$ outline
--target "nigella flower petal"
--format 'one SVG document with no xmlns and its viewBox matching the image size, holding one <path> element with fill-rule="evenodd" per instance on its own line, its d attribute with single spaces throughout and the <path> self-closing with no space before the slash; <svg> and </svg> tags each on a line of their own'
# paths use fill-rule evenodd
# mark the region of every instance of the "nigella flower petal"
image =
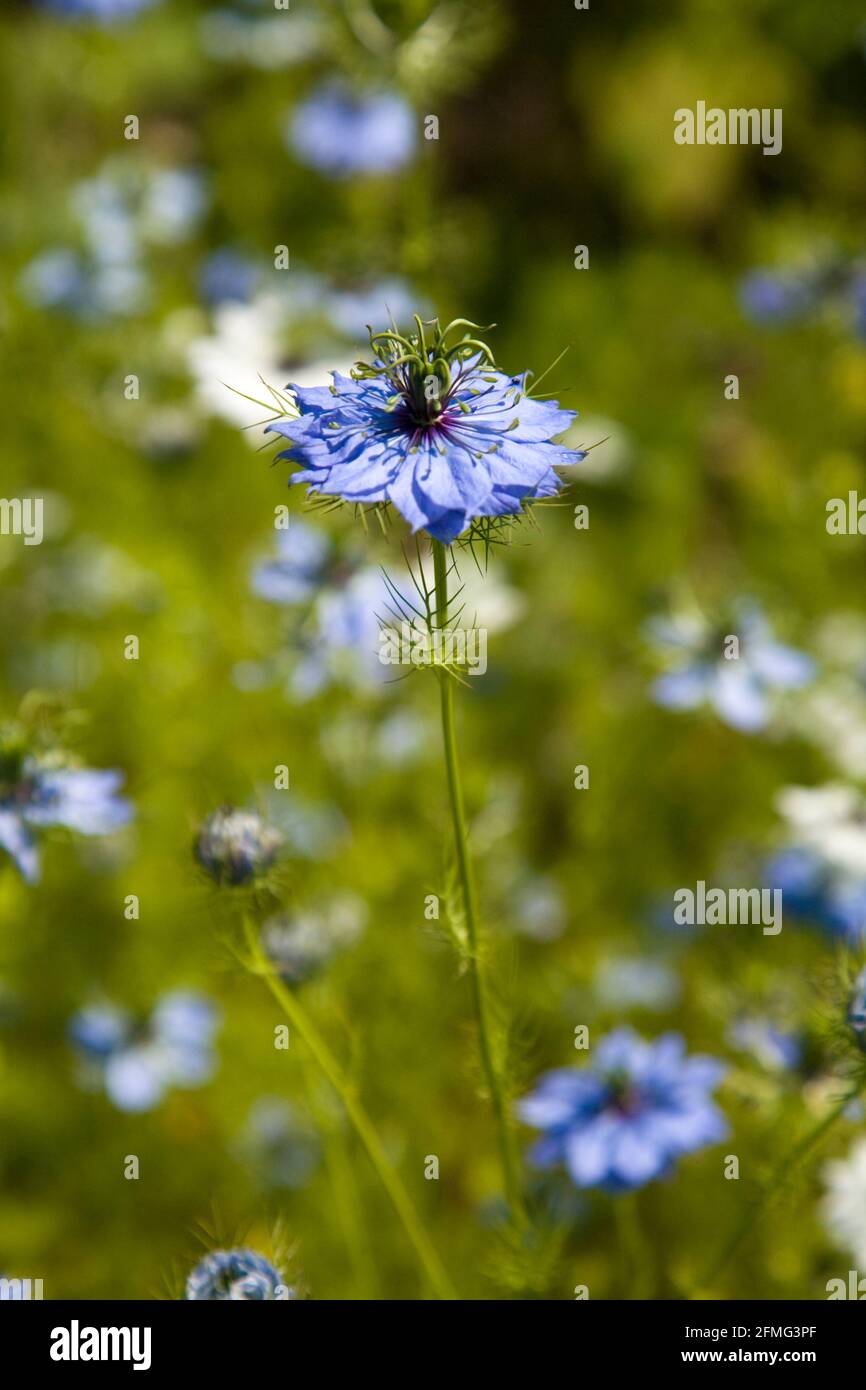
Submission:
<svg viewBox="0 0 866 1390">
<path fill-rule="evenodd" d="M 742 732 L 756 732 L 765 726 L 769 717 L 768 703 L 763 685 L 748 667 L 738 667 L 734 661 L 719 667 L 714 678 L 712 700 L 718 714 L 726 722 Z"/>
<path fill-rule="evenodd" d="M 518 1106 L 518 1113 L 526 1123 L 539 1128 L 553 1128 L 567 1122 L 577 1109 L 601 1104 L 604 1094 L 604 1087 L 591 1073 L 569 1069 L 560 1069 L 546 1074 L 541 1078 L 537 1090 L 522 1100 Z"/>
<path fill-rule="evenodd" d="M 40 877 L 38 852 L 35 841 L 21 817 L 17 812 L 0 808 L 0 848 L 4 849 L 13 859 L 25 881 L 30 884 L 35 884 Z"/>
<path fill-rule="evenodd" d="M 289 530 L 280 531 L 278 535 L 278 558 L 255 566 L 252 577 L 253 591 L 270 602 L 289 604 L 298 604 L 311 597 L 316 589 L 331 548 L 330 540 L 325 533 L 294 519 Z"/>
<path fill-rule="evenodd" d="M 611 1145 L 611 1167 L 617 1185 L 627 1189 L 640 1186 L 662 1175 L 670 1165 L 669 1150 L 654 1143 L 651 1122 L 647 1124 L 640 1119 L 621 1125 Z"/>
<path fill-rule="evenodd" d="M 64 826 L 85 835 L 105 835 L 127 824 L 132 815 L 131 806 L 116 794 L 123 781 L 122 773 L 114 771 L 96 771 L 84 769 L 63 769 L 41 773 L 39 783 L 39 796 L 25 807 L 24 814 L 29 824 L 47 826 L 53 825 Z"/>
<path fill-rule="evenodd" d="M 622 1119 L 610 1113 L 605 1113 L 593 1119 L 578 1132 L 573 1132 L 566 1137 L 564 1144 L 565 1163 L 575 1183 L 581 1187 L 595 1186 L 603 1182 L 611 1167 L 615 1150 L 623 1124 Z"/>
<path fill-rule="evenodd" d="M 148 1043 L 122 1050 L 108 1058 L 105 1073 L 105 1086 L 108 1097 L 117 1108 L 128 1113 L 143 1113 L 155 1107 L 161 1100 L 165 1091 L 167 1081 L 158 1050 Z"/>
<path fill-rule="evenodd" d="M 651 692 L 655 702 L 669 709 L 696 709 L 708 695 L 712 684 L 712 671 L 707 667 L 700 665 L 686 665 L 661 675 L 652 683 Z"/>
<path fill-rule="evenodd" d="M 757 675 L 772 684 L 784 688 L 798 688 L 808 683 L 815 673 L 815 663 L 808 655 L 796 649 L 780 643 L 769 641 L 757 645 L 753 650 L 746 650 L 750 665 Z"/>
</svg>

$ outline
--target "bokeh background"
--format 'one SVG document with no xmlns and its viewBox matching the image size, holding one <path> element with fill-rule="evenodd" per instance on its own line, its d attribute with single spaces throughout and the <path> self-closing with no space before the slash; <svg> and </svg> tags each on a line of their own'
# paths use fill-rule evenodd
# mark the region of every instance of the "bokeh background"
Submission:
<svg viewBox="0 0 866 1390">
<path fill-rule="evenodd" d="M 191 846 L 201 818 L 225 802 L 266 813 L 288 838 L 270 903 L 317 943 L 320 961 L 303 999 L 354 1079 L 463 1296 L 474 1298 L 666 1295 L 690 1285 L 739 1215 L 744 1184 L 723 1179 L 723 1154 L 735 1153 L 749 1182 L 773 1168 L 837 1093 L 838 955 L 859 950 L 866 844 L 860 795 L 866 772 L 866 612 L 862 537 L 827 534 L 826 502 L 860 486 L 866 423 L 866 282 L 863 278 L 866 40 L 856 6 L 817 7 L 806 0 L 691 0 L 527 8 L 510 0 L 294 0 L 286 12 L 263 0 L 89 6 L 16 2 L 2 7 L 2 495 L 45 497 L 44 543 L 0 536 L 0 700 L 32 743 L 123 774 L 135 821 L 111 838 L 41 835 L 42 879 L 31 886 L 0 853 L 0 1273 L 44 1279 L 45 1297 L 175 1297 L 202 1250 L 240 1240 L 274 1257 L 315 1298 L 417 1298 L 425 1292 L 403 1234 L 353 1134 L 300 1048 L 273 1048 L 280 1013 L 242 961 L 235 901 L 194 863 Z M 581 416 L 568 442 L 595 445 L 564 498 L 492 556 L 484 582 L 464 556 L 472 609 L 489 632 L 488 673 L 459 692 L 461 747 L 485 930 L 515 1098 L 546 1068 L 579 1063 L 573 1028 L 673 1031 L 729 1066 L 719 1097 L 732 1136 L 638 1193 L 638 1235 L 612 1197 L 575 1190 L 563 1172 L 530 1175 L 534 1234 L 518 1249 L 503 1231 L 493 1128 L 477 1069 L 467 986 L 443 923 L 425 919 L 425 896 L 448 893 L 447 813 L 433 680 L 377 678 L 365 567 L 401 572 L 399 523 L 384 539 L 344 512 L 305 518 L 331 548 L 281 605 L 263 598 L 252 577 L 275 552 L 274 507 L 304 508 L 255 426 L 269 412 L 237 396 L 347 368 L 387 309 L 498 324 L 489 338 L 507 371 L 553 368 L 544 386 Z M 855 1105 L 790 1184 L 711 1291 L 722 1297 L 820 1298 L 865 1247 L 866 1178 L 835 1224 L 827 1215 L 830 1158 L 848 1164 L 864 1125 Z M 74 1040 L 82 1009 L 116 1007 L 145 1030 L 159 1001 L 179 990 L 210 1000 L 216 1027 L 198 1086 L 172 1085 L 137 1110 Z M 681 658 L 663 639 L 663 619 L 691 613 L 698 665 L 744 613 L 760 611 L 777 640 L 811 658 L 811 678 L 794 690 L 767 676 L 755 718 L 666 705 L 654 681 Z M 364 138 L 345 137 L 343 168 L 327 167 L 297 132 L 309 99 L 331 84 L 396 95 L 411 114 L 407 149 L 364 169 Z M 761 885 L 782 854 L 803 854 L 809 889 L 777 938 L 751 927 L 677 928 L 672 892 L 697 881 Z M 696 103 L 784 109 L 784 151 L 674 144 L 673 111 Z M 848 787 L 812 813 L 786 788 Z M 590 767 L 590 789 L 573 788 L 576 764 Z M 290 790 L 273 790 L 278 764 L 290 768 Z M 425 1156 L 439 1156 L 440 1180 L 424 1179 Z M 125 1156 L 139 1156 L 140 1179 L 124 1178 Z"/>
</svg>

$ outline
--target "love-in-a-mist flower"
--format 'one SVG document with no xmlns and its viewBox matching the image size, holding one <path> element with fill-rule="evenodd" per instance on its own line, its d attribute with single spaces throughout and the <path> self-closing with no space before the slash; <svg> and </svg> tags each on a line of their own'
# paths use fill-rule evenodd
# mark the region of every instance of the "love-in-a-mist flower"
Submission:
<svg viewBox="0 0 866 1390">
<path fill-rule="evenodd" d="M 216 882 L 230 886 L 238 886 L 249 883 L 272 867 L 283 844 L 283 838 L 279 831 L 269 825 L 255 812 L 225 806 L 212 813 L 203 823 L 196 839 L 194 850 L 197 860 Z"/>
<path fill-rule="evenodd" d="M 564 1164 L 577 1187 L 600 1187 L 613 1193 L 636 1188 L 669 1174 L 678 1159 L 723 1139 L 728 1129 L 724 1117 L 713 1101 L 712 1093 L 724 1074 L 724 1064 L 708 1056 L 686 1056 L 682 1037 L 669 1033 L 649 1043 L 627 1027 L 608 1034 L 593 1050 L 592 1062 L 588 1067 L 553 1070 L 542 1077 L 535 1090 L 520 1103 L 519 1112 L 524 1122 L 545 1132 L 530 1153 L 530 1160 L 539 1168 Z"/>
<path fill-rule="evenodd" d="M 217 1250 L 206 1255 L 189 1274 L 186 1285 L 186 1300 L 201 1301 L 255 1301 L 297 1298 L 296 1291 L 285 1286 L 277 1269 L 263 1256 L 247 1248 Z"/>
<path fill-rule="evenodd" d="M 398 93 L 383 91 L 356 93 L 338 83 L 329 83 L 312 93 L 291 116 L 287 129 L 288 142 L 295 155 L 304 163 L 333 178 L 344 178 L 359 174 L 388 174 L 398 172 L 413 156 L 417 140 L 417 117 L 406 101 Z"/>
<path fill-rule="evenodd" d="M 320 693 L 330 684 L 343 682 L 368 691 L 385 685 L 391 672 L 379 659 L 382 616 L 392 611 L 396 594 L 401 592 L 376 566 L 359 564 L 356 557 L 336 554 L 327 534 L 295 518 L 289 529 L 278 532 L 278 556 L 253 568 L 252 590 L 268 601 L 291 607 L 310 603 L 311 610 L 292 640 L 297 654 L 288 683 L 291 696 L 304 700 Z"/>
<path fill-rule="evenodd" d="M 768 862 L 764 874 L 769 886 L 782 890 L 786 913 L 815 924 L 855 945 L 863 940 L 866 929 L 866 799 L 857 788 L 840 782 L 814 787 L 787 786 L 778 792 L 775 804 L 789 826 L 789 843 Z"/>
<path fill-rule="evenodd" d="M 159 0 L 37 0 L 41 7 L 53 12 L 71 17 L 90 18 L 104 22 L 110 22 L 130 18 L 156 4 Z"/>
<path fill-rule="evenodd" d="M 756 269 L 745 277 L 740 287 L 740 303 L 746 315 L 755 322 L 764 325 L 782 325 L 802 317 L 815 305 L 816 299 L 812 282 L 807 275 L 791 270 L 783 271 Z"/>
<path fill-rule="evenodd" d="M 290 440 L 290 447 L 278 455 L 302 466 L 290 482 L 308 484 L 310 491 L 360 504 L 391 503 L 416 531 L 423 530 L 448 545 L 478 519 L 515 515 L 528 501 L 557 494 L 562 484 L 554 469 L 577 462 L 585 455 L 553 442 L 571 425 L 576 413 L 528 396 L 528 374 L 514 378 L 496 370 L 488 345 L 467 335 L 449 344 L 452 333 L 468 325 L 461 319 L 441 329 L 437 320 L 424 323 L 416 317 L 416 331 L 407 337 L 393 330 L 370 334 L 373 363 L 358 363 L 349 378 L 335 373 L 332 387 L 307 389 L 290 386 L 301 417 L 280 419 L 268 427 Z"/>
<path fill-rule="evenodd" d="M 113 1005 L 99 1004 L 83 1008 L 70 1020 L 69 1037 L 80 1059 L 80 1082 L 86 1089 L 102 1089 L 115 1107 L 127 1113 L 143 1113 L 156 1107 L 172 1087 L 194 1088 L 205 1084 L 213 1074 L 216 1063 L 213 1046 L 220 1015 L 209 999 L 193 991 L 177 990 L 163 996 L 147 1019 L 138 1021 Z"/>
<path fill-rule="evenodd" d="M 726 724 L 748 734 L 765 729 L 772 712 L 772 698 L 775 692 L 801 688 L 813 678 L 816 664 L 805 653 L 778 642 L 759 608 L 745 603 L 734 616 L 733 625 L 725 630 L 715 629 L 698 612 L 682 612 L 649 623 L 648 633 L 659 654 L 667 660 L 671 668 L 655 680 L 651 688 L 654 701 L 672 710 L 692 710 L 708 704 Z M 725 651 L 729 635 L 738 637 L 738 655 Z"/>
<path fill-rule="evenodd" d="M 40 879 L 40 864 L 36 833 L 51 827 L 64 827 L 84 836 L 105 836 L 125 826 L 132 817 L 132 808 L 119 794 L 124 775 L 117 771 L 100 771 L 57 765 L 56 761 L 27 754 L 13 740 L 5 745 L 0 741 L 0 847 L 12 858 L 25 881 L 32 884 Z"/>
</svg>

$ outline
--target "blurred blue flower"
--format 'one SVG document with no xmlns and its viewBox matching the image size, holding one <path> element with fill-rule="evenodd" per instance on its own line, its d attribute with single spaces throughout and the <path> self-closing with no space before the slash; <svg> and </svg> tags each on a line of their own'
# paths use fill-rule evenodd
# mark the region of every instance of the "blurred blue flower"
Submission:
<svg viewBox="0 0 866 1390">
<path fill-rule="evenodd" d="M 320 1143 L 315 1130 L 288 1102 L 276 1097 L 261 1097 L 251 1108 L 240 1145 L 241 1154 L 254 1168 L 260 1180 L 265 1186 L 279 1189 L 296 1190 L 305 1186 L 318 1164 L 320 1157 Z"/>
<path fill-rule="evenodd" d="M 75 17 L 91 18 L 104 22 L 127 19 L 156 4 L 159 0 L 37 0 L 42 7 L 59 14 Z"/>
<path fill-rule="evenodd" d="M 307 980 L 321 971 L 338 951 L 352 944 L 363 931 L 366 920 L 366 907 L 362 900 L 345 895 L 324 903 L 319 909 L 277 914 L 264 923 L 261 937 L 264 950 L 277 972 L 286 983 L 296 984 Z"/>
<path fill-rule="evenodd" d="M 70 1021 L 68 1037 L 82 1058 L 84 1084 L 101 1086 L 113 1105 L 126 1113 L 142 1113 L 154 1108 L 172 1087 L 191 1088 L 205 1084 L 213 1074 L 215 1063 L 213 1044 L 218 1025 L 218 1012 L 207 998 L 191 991 L 173 991 L 163 996 L 143 1025 L 137 1026 L 128 1014 L 110 1005 L 95 1005 L 80 1010 Z"/>
<path fill-rule="evenodd" d="M 803 1045 L 801 1039 L 794 1034 L 780 1029 L 767 1018 L 750 1016 L 744 1016 L 734 1020 L 728 1029 L 727 1038 L 730 1045 L 750 1054 L 767 1070 L 777 1072 L 794 1070 L 800 1065 L 803 1055 Z"/>
<path fill-rule="evenodd" d="M 591 1067 L 558 1069 L 542 1076 L 534 1092 L 520 1102 L 519 1113 L 526 1123 L 546 1132 L 530 1152 L 530 1162 L 541 1168 L 564 1164 L 577 1187 L 599 1187 L 614 1193 L 636 1188 L 670 1173 L 677 1159 L 723 1139 L 727 1132 L 726 1121 L 710 1096 L 726 1070 L 721 1062 L 708 1057 L 685 1055 L 683 1038 L 669 1033 L 649 1043 L 627 1028 L 619 1028 L 605 1037 L 595 1049 Z"/>
<path fill-rule="evenodd" d="M 289 529 L 277 533 L 278 558 L 255 565 L 250 585 L 261 598 L 289 607 L 310 605 L 309 621 L 293 635 L 294 658 L 289 684 L 292 695 L 298 699 L 311 699 L 333 683 L 344 682 L 366 690 L 385 685 L 390 670 L 379 661 L 380 620 L 394 605 L 394 593 L 380 570 L 335 555 L 329 536 L 304 522 L 293 520 Z"/>
<path fill-rule="evenodd" d="M 763 873 L 768 887 L 781 890 L 785 915 L 812 923 L 822 928 L 830 935 L 856 946 L 863 941 L 866 930 L 866 877 L 844 872 L 837 865 L 830 862 L 815 848 L 795 845 L 783 850 L 769 860 Z"/>
<path fill-rule="evenodd" d="M 324 581 L 332 548 L 329 537 L 323 532 L 301 521 L 292 519 L 290 528 L 277 533 L 278 558 L 258 564 L 253 571 L 251 584 L 254 592 L 270 602 L 289 605 L 301 604 L 313 597 Z"/>
<path fill-rule="evenodd" d="M 814 302 L 812 287 L 808 279 L 793 272 L 778 272 L 759 268 L 746 276 L 740 287 L 740 301 L 745 313 L 754 321 L 763 325 L 784 324 L 804 315 Z"/>
<path fill-rule="evenodd" d="M 244 303 L 251 299 L 256 286 L 259 272 L 254 262 L 249 258 L 228 248 L 222 248 L 210 254 L 202 264 L 199 274 L 199 284 L 202 297 L 208 304 L 213 305 L 234 301 Z"/>
<path fill-rule="evenodd" d="M 278 1272 L 264 1257 L 249 1249 L 239 1248 L 228 1251 L 218 1250 L 210 1253 L 197 1264 L 188 1277 L 185 1296 L 187 1300 L 208 1301 L 250 1301 L 297 1297 L 293 1290 L 285 1288 Z"/>
<path fill-rule="evenodd" d="M 117 794 L 124 778 L 120 772 L 55 767 L 28 756 L 20 760 L 13 759 L 4 767 L 0 761 L 0 847 L 11 856 L 25 881 L 32 884 L 38 882 L 40 875 L 39 852 L 33 831 L 50 827 L 64 827 L 85 836 L 105 836 L 126 825 L 132 817 L 132 807 Z"/>
<path fill-rule="evenodd" d="M 411 361 L 396 364 L 396 357 L 377 362 L 357 379 L 335 373 L 332 387 L 291 387 L 301 412 L 300 418 L 282 418 L 268 428 L 290 440 L 290 447 L 279 455 L 303 466 L 289 481 L 308 484 L 311 491 L 361 504 L 392 503 L 416 532 L 421 529 L 448 545 L 476 519 L 513 515 L 530 499 L 556 494 L 562 485 L 553 468 L 578 462 L 584 455 L 551 442 L 571 425 L 576 413 L 526 395 L 527 377 L 509 377 L 489 366 L 481 353 L 450 362 L 446 381 L 438 376 L 431 355 L 440 362 L 438 325 L 432 326 L 433 343 Z"/>
<path fill-rule="evenodd" d="M 777 642 L 759 609 L 750 605 L 742 608 L 732 630 L 739 638 L 739 656 L 726 659 L 723 653 L 726 634 L 714 630 L 694 613 L 650 622 L 648 632 L 658 651 L 671 662 L 671 668 L 652 682 L 652 697 L 658 704 L 673 710 L 692 710 L 708 703 L 725 723 L 743 732 L 757 732 L 766 727 L 770 717 L 770 696 L 774 691 L 800 688 L 812 679 L 816 665 L 805 653 Z"/>
<path fill-rule="evenodd" d="M 357 95 L 338 84 L 330 83 L 313 92 L 292 114 L 287 129 L 288 142 L 299 160 L 331 177 L 343 178 L 358 174 L 395 173 L 410 161 L 416 146 L 416 115 L 406 101 L 394 92 L 375 92 Z"/>
<path fill-rule="evenodd" d="M 67 247 L 49 249 L 36 257 L 24 268 L 19 278 L 20 290 L 26 301 L 36 307 L 60 311 L 90 322 L 114 316 L 128 316 L 138 311 L 146 303 L 147 279 L 143 271 L 133 263 L 125 265 L 105 264 Z"/>
<path fill-rule="evenodd" d="M 345 337 L 354 340 L 365 340 L 371 324 L 393 319 L 398 325 L 409 325 L 418 303 L 418 297 L 406 281 L 391 278 L 353 289 L 335 289 L 327 298 L 328 315 L 335 328 Z"/>
<path fill-rule="evenodd" d="M 99 1004 L 82 1009 L 72 1019 L 69 1028 L 69 1036 L 76 1048 L 89 1057 L 98 1060 L 103 1060 L 122 1045 L 129 1033 L 131 1025 L 129 1015 L 124 1011 L 110 1004 Z"/>
</svg>

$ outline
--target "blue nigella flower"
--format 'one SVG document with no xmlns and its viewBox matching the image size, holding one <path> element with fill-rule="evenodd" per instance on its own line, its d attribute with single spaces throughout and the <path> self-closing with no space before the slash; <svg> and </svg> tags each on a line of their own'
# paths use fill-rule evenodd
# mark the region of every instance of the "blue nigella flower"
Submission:
<svg viewBox="0 0 866 1390">
<path fill-rule="evenodd" d="M 127 824 L 132 817 L 132 808 L 117 794 L 124 778 L 120 772 L 58 767 L 42 762 L 35 757 L 0 754 L 0 847 L 10 855 L 27 883 L 37 883 L 41 874 L 35 831 L 50 827 L 64 827 L 87 836 L 105 836 Z"/>
<path fill-rule="evenodd" d="M 228 248 L 222 248 L 208 256 L 200 268 L 199 283 L 201 293 L 206 302 L 213 305 L 229 302 L 246 303 L 251 299 L 259 277 L 258 269 L 251 259 Z"/>
<path fill-rule="evenodd" d="M 99 1061 L 104 1060 L 121 1046 L 129 1034 L 131 1024 L 128 1014 L 112 1005 L 100 1004 L 81 1009 L 73 1018 L 69 1027 L 70 1040 L 86 1057 Z"/>
<path fill-rule="evenodd" d="M 374 364 L 359 363 L 350 378 L 335 373 L 332 387 L 291 388 L 301 417 L 280 419 L 268 428 L 290 439 L 290 447 L 279 455 L 303 466 L 290 482 L 307 483 L 312 491 L 360 504 L 392 503 L 416 532 L 421 529 L 448 545 L 478 519 L 515 515 L 527 501 L 557 493 L 562 485 L 553 468 L 574 463 L 586 455 L 552 443 L 571 425 L 576 413 L 527 396 L 527 376 L 509 377 L 494 368 L 489 348 L 468 337 L 448 348 L 447 337 L 461 320 L 441 331 L 437 320 L 424 324 L 416 317 L 417 332 L 407 338 L 396 332 L 371 333 Z"/>
<path fill-rule="evenodd" d="M 369 325 L 387 319 L 396 321 L 398 325 L 411 323 L 413 310 L 417 305 L 417 296 L 407 283 L 398 279 L 387 279 L 363 286 L 335 289 L 328 295 L 326 306 L 329 319 L 341 335 L 354 341 L 365 340 Z"/>
<path fill-rule="evenodd" d="M 283 836 L 256 813 L 227 806 L 212 813 L 201 825 L 194 847 L 196 859 L 217 883 L 237 886 L 248 883 L 272 867 L 283 844 Z"/>
<path fill-rule="evenodd" d="M 723 1139 L 727 1131 L 726 1121 L 710 1096 L 726 1070 L 720 1061 L 699 1055 L 686 1057 L 682 1037 L 669 1033 L 649 1043 L 627 1027 L 608 1034 L 595 1048 L 592 1066 L 554 1070 L 543 1076 L 534 1091 L 521 1102 L 519 1114 L 526 1123 L 546 1133 L 530 1152 L 530 1159 L 538 1168 L 564 1164 L 577 1187 L 600 1187 L 613 1193 L 633 1189 L 667 1175 L 679 1158 Z"/>
<path fill-rule="evenodd" d="M 300 160 L 330 177 L 343 178 L 358 174 L 385 174 L 397 172 L 410 161 L 416 146 L 416 115 L 402 96 L 392 92 L 375 92 L 357 95 L 338 84 L 330 83 L 318 89 L 298 107 L 291 117 L 287 131 L 288 142 Z"/>
<path fill-rule="evenodd" d="M 108 22 L 130 18 L 155 4 L 158 0 L 38 0 L 42 7 L 54 12 L 72 17 L 93 18 L 104 22 Z"/>
<path fill-rule="evenodd" d="M 815 924 L 832 936 L 856 945 L 863 941 L 866 930 L 866 878 L 842 871 L 839 866 L 831 863 L 815 848 L 795 845 L 781 851 L 768 862 L 763 875 L 769 887 L 781 890 L 785 913 L 792 918 Z"/>
<path fill-rule="evenodd" d="M 778 1072 L 795 1070 L 800 1064 L 803 1056 L 803 1042 L 797 1035 L 780 1029 L 767 1018 L 758 1016 L 741 1016 L 732 1022 L 727 1033 L 728 1042 L 734 1047 L 750 1054 L 768 1071 Z"/>
<path fill-rule="evenodd" d="M 766 727 L 770 717 L 770 697 L 775 691 L 801 688 L 814 676 L 815 664 L 806 654 L 776 641 L 766 620 L 755 606 L 745 606 L 730 631 L 739 637 L 739 656 L 726 658 L 724 654 L 725 632 L 715 631 L 697 615 L 684 614 L 650 623 L 649 636 L 671 662 L 671 668 L 652 683 L 652 696 L 657 703 L 674 710 L 692 710 L 708 703 L 725 723 L 743 732 L 756 732 Z"/>
<path fill-rule="evenodd" d="M 163 996 L 145 1022 L 139 1025 L 126 1013 L 110 1005 L 96 1005 L 82 1009 L 70 1020 L 69 1039 L 80 1055 L 83 1064 L 82 1079 L 85 1084 L 103 1089 L 114 1106 L 127 1113 L 142 1113 L 154 1108 L 172 1087 L 191 1088 L 203 1085 L 212 1077 L 215 1064 L 213 1044 L 218 1025 L 218 1013 L 208 998 L 191 991 L 173 991 Z"/>
<path fill-rule="evenodd" d="M 749 318 L 762 325 L 782 325 L 803 316 L 812 306 L 814 298 L 812 287 L 808 279 L 793 272 L 781 272 L 759 269 L 746 276 L 740 287 L 740 301 L 743 309 Z"/>
<path fill-rule="evenodd" d="M 255 593 L 270 602 L 289 605 L 301 604 L 312 598 L 325 580 L 331 552 L 331 542 L 326 534 L 301 521 L 293 520 L 289 529 L 281 530 L 277 533 L 277 558 L 257 565 L 252 574 L 252 587 Z"/>
<path fill-rule="evenodd" d="M 294 1291 L 285 1287 L 277 1270 L 264 1257 L 249 1249 L 239 1248 L 228 1251 L 220 1250 L 209 1253 L 197 1264 L 188 1277 L 186 1285 L 186 1299 L 197 1301 L 254 1301 L 296 1297 Z"/>
<path fill-rule="evenodd" d="M 389 669 L 379 661 L 380 619 L 392 609 L 399 589 L 372 566 L 358 566 L 354 558 L 335 555 L 329 536 L 304 522 L 293 519 L 289 529 L 278 532 L 277 557 L 255 565 L 251 582 L 254 592 L 264 599 L 290 608 L 310 604 L 309 620 L 292 638 L 298 654 L 290 678 L 290 691 L 296 699 L 312 698 L 333 682 L 344 681 L 359 688 L 372 689 L 387 682 Z"/>
<path fill-rule="evenodd" d="M 300 1112 L 283 1099 L 265 1096 L 255 1102 L 250 1111 L 239 1147 L 240 1154 L 252 1167 L 264 1186 L 295 1191 L 305 1186 L 320 1161 L 321 1145 L 316 1131 Z"/>
</svg>

